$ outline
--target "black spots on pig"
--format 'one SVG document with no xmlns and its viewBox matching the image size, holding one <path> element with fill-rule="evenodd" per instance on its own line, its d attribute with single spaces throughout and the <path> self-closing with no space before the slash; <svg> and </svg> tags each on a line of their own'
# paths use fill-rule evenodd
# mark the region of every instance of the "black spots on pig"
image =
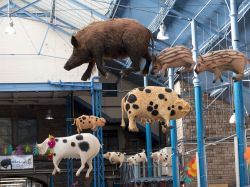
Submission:
<svg viewBox="0 0 250 187">
<path fill-rule="evenodd" d="M 63 143 L 67 143 L 67 139 L 63 139 Z"/>
<path fill-rule="evenodd" d="M 161 100 L 165 98 L 164 94 L 158 94 L 158 98 Z"/>
<path fill-rule="evenodd" d="M 84 141 L 82 143 L 81 141 L 78 145 L 81 150 L 82 151 L 87 152 L 89 150 L 90 146 L 88 142 Z"/>
<path fill-rule="evenodd" d="M 151 93 L 151 90 L 149 89 L 145 89 L 146 94 L 147 93 Z"/>
<path fill-rule="evenodd" d="M 156 103 L 155 106 L 151 100 L 148 107 L 147 105 L 147 110 L 149 113 L 150 111 L 153 116 L 156 116 L 160 113 L 156 110 L 158 107 L 158 106 Z"/>
<path fill-rule="evenodd" d="M 173 92 L 172 91 L 172 89 L 166 88 L 165 87 L 165 91 L 169 93 Z"/>
<path fill-rule="evenodd" d="M 143 91 L 144 89 L 144 87 L 139 87 L 138 89 L 139 91 Z"/>
<path fill-rule="evenodd" d="M 182 110 L 184 108 L 182 106 L 178 106 L 178 110 Z"/>
<path fill-rule="evenodd" d="M 83 140 L 83 136 L 80 134 L 76 136 L 76 140 Z"/>
<path fill-rule="evenodd" d="M 130 104 L 126 104 L 125 108 L 126 106 L 126 110 L 127 112 L 130 108 Z"/>
<path fill-rule="evenodd" d="M 170 116 L 174 116 L 176 114 L 175 110 L 171 110 L 170 115 Z"/>
<path fill-rule="evenodd" d="M 130 103 L 133 103 L 137 101 L 137 97 L 133 94 L 130 94 L 128 97 L 127 101 Z"/>
<path fill-rule="evenodd" d="M 176 95 L 179 97 L 177 98 L 182 98 L 180 94 Z"/>
<path fill-rule="evenodd" d="M 82 120 L 86 120 L 86 117 L 84 116 L 82 116 Z"/>
<path fill-rule="evenodd" d="M 133 104 L 132 107 L 135 109 L 139 109 L 139 106 L 137 104 Z"/>
</svg>

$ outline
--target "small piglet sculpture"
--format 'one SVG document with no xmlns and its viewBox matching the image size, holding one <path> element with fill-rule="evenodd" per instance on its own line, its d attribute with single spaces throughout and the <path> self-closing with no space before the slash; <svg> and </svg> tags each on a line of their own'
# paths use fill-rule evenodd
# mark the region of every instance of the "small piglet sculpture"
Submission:
<svg viewBox="0 0 250 187">
<path fill-rule="evenodd" d="M 237 74 L 236 76 L 232 78 L 234 81 L 238 81 L 242 79 L 244 76 L 244 69 L 245 67 L 249 62 L 248 58 L 242 53 L 238 51 L 231 49 L 227 49 L 225 50 L 221 50 L 210 52 L 207 53 L 199 57 L 198 62 L 194 67 L 194 70 L 197 74 L 204 71 L 209 71 L 215 74 L 215 78 L 213 81 L 214 84 L 217 80 L 221 80 L 219 81 L 223 82 L 223 80 L 221 77 L 222 72 L 225 71 L 232 71 Z"/>
<path fill-rule="evenodd" d="M 166 48 L 163 50 L 156 56 L 152 62 L 152 67 L 151 74 L 154 75 L 158 73 L 159 74 L 163 76 L 165 76 L 167 75 L 166 71 L 168 68 L 172 68 L 183 67 L 183 69 L 177 73 L 185 72 L 189 72 L 192 71 L 194 66 L 194 62 L 192 58 L 192 53 L 190 49 L 183 46 L 174 46 L 176 47 Z"/>
</svg>

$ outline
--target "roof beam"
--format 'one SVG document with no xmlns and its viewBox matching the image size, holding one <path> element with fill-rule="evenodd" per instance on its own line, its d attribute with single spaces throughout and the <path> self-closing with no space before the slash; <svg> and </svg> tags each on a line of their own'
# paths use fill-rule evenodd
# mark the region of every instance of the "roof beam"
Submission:
<svg viewBox="0 0 250 187">
<path fill-rule="evenodd" d="M 20 8 L 17 10 L 9 14 L 11 15 L 19 12 L 26 9 L 27 8 L 31 6 L 32 6 L 42 0 L 37 0 L 33 2 L 28 4 L 29 5 L 23 6 L 25 7 Z"/>
<path fill-rule="evenodd" d="M 87 9 L 91 10 L 93 14 L 104 20 L 105 20 L 109 19 L 104 15 L 100 13 L 88 6 L 82 3 L 81 3 L 77 0 L 68 0 L 69 2 L 76 5 L 81 8 L 86 9 Z"/>
<path fill-rule="evenodd" d="M 91 82 L 50 82 L 46 83 L 0 83 L 0 88 L 1 92 L 39 92 L 58 91 L 79 91 L 90 90 L 91 88 Z M 94 90 L 101 90 L 102 88 L 102 84 L 97 82 L 94 82 L 93 87 L 94 85 Z"/>
<path fill-rule="evenodd" d="M 71 36 L 72 34 L 64 30 L 58 26 L 50 23 L 44 20 L 38 16 L 35 15 L 30 13 L 31 12 L 25 11 L 27 10 L 22 10 L 22 12 L 23 12 L 27 15 L 34 18 L 39 21 L 43 23 L 47 24 L 52 28 L 53 28 L 67 35 Z M 14 3 L 11 4 L 13 4 L 17 7 L 20 7 Z"/>
</svg>

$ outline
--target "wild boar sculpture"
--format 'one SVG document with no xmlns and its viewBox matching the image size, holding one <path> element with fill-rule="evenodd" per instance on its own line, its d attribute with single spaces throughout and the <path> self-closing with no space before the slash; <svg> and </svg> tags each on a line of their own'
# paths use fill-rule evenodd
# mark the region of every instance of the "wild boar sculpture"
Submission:
<svg viewBox="0 0 250 187">
<path fill-rule="evenodd" d="M 198 63 L 194 66 L 194 70 L 197 74 L 204 71 L 209 71 L 213 73 L 214 73 L 215 77 L 213 81 L 214 84 L 217 80 L 221 80 L 219 81 L 223 82 L 223 80 L 221 77 L 222 72 L 230 70 L 237 74 L 236 76 L 232 78 L 234 81 L 238 81 L 242 79 L 244 76 L 244 69 L 245 67 L 249 62 L 248 58 L 242 53 L 238 51 L 231 49 L 227 49 L 225 50 L 221 50 L 209 52 L 203 55 L 198 57 Z"/>
<path fill-rule="evenodd" d="M 158 73 L 159 74 L 163 76 L 166 76 L 167 74 L 166 70 L 169 68 L 174 68 L 181 67 L 185 68 L 181 70 L 176 73 L 187 72 L 193 71 L 194 63 L 193 59 L 192 58 L 192 54 L 191 49 L 187 48 L 183 46 L 174 46 L 176 47 L 166 48 L 163 50 L 157 55 L 156 56 L 152 62 L 152 67 L 151 74 L 154 75 Z"/>
<path fill-rule="evenodd" d="M 130 57 L 132 62 L 131 67 L 124 70 L 122 72 L 123 75 L 127 75 L 133 71 L 136 72 L 140 71 L 140 62 L 142 58 L 146 59 L 146 64 L 143 71 L 143 75 L 148 73 L 151 62 L 152 55 L 150 55 L 148 48 L 151 39 L 153 47 L 153 37 L 151 32 L 145 27 L 136 21 L 131 19 L 120 18 L 118 19 L 113 19 L 105 21 L 97 21 L 90 24 L 72 36 L 71 41 L 72 46 L 73 44 L 73 53 L 66 63 L 64 67 L 68 71 L 81 65 L 85 63 L 89 63 L 87 69 L 83 75 L 81 79 L 86 80 L 90 78 L 93 69 L 96 62 L 97 68 L 103 76 L 107 76 L 107 70 L 103 66 L 103 60 L 106 58 L 110 58 L 114 59 L 119 58 L 125 58 Z"/>
</svg>

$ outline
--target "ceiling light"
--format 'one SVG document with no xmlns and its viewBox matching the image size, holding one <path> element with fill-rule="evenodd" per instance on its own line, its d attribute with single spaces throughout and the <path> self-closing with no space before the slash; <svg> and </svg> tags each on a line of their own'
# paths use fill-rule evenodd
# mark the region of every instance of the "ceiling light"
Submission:
<svg viewBox="0 0 250 187">
<path fill-rule="evenodd" d="M 161 23 L 159 28 L 160 30 L 157 35 L 157 39 L 160 40 L 165 40 L 169 39 L 169 37 L 166 31 L 166 25 L 165 27 L 164 23 Z"/>
<path fill-rule="evenodd" d="M 236 122 L 236 120 L 235 111 L 230 118 L 229 121 L 230 124 L 235 124 Z"/>
<path fill-rule="evenodd" d="M 53 118 L 51 110 L 49 109 L 46 115 L 45 119 L 48 120 L 53 120 L 55 118 Z"/>
<path fill-rule="evenodd" d="M 13 21 L 14 20 L 10 19 L 9 24 L 10 25 L 6 28 L 5 33 L 11 35 L 16 34 L 16 30 L 15 30 Z"/>
</svg>

